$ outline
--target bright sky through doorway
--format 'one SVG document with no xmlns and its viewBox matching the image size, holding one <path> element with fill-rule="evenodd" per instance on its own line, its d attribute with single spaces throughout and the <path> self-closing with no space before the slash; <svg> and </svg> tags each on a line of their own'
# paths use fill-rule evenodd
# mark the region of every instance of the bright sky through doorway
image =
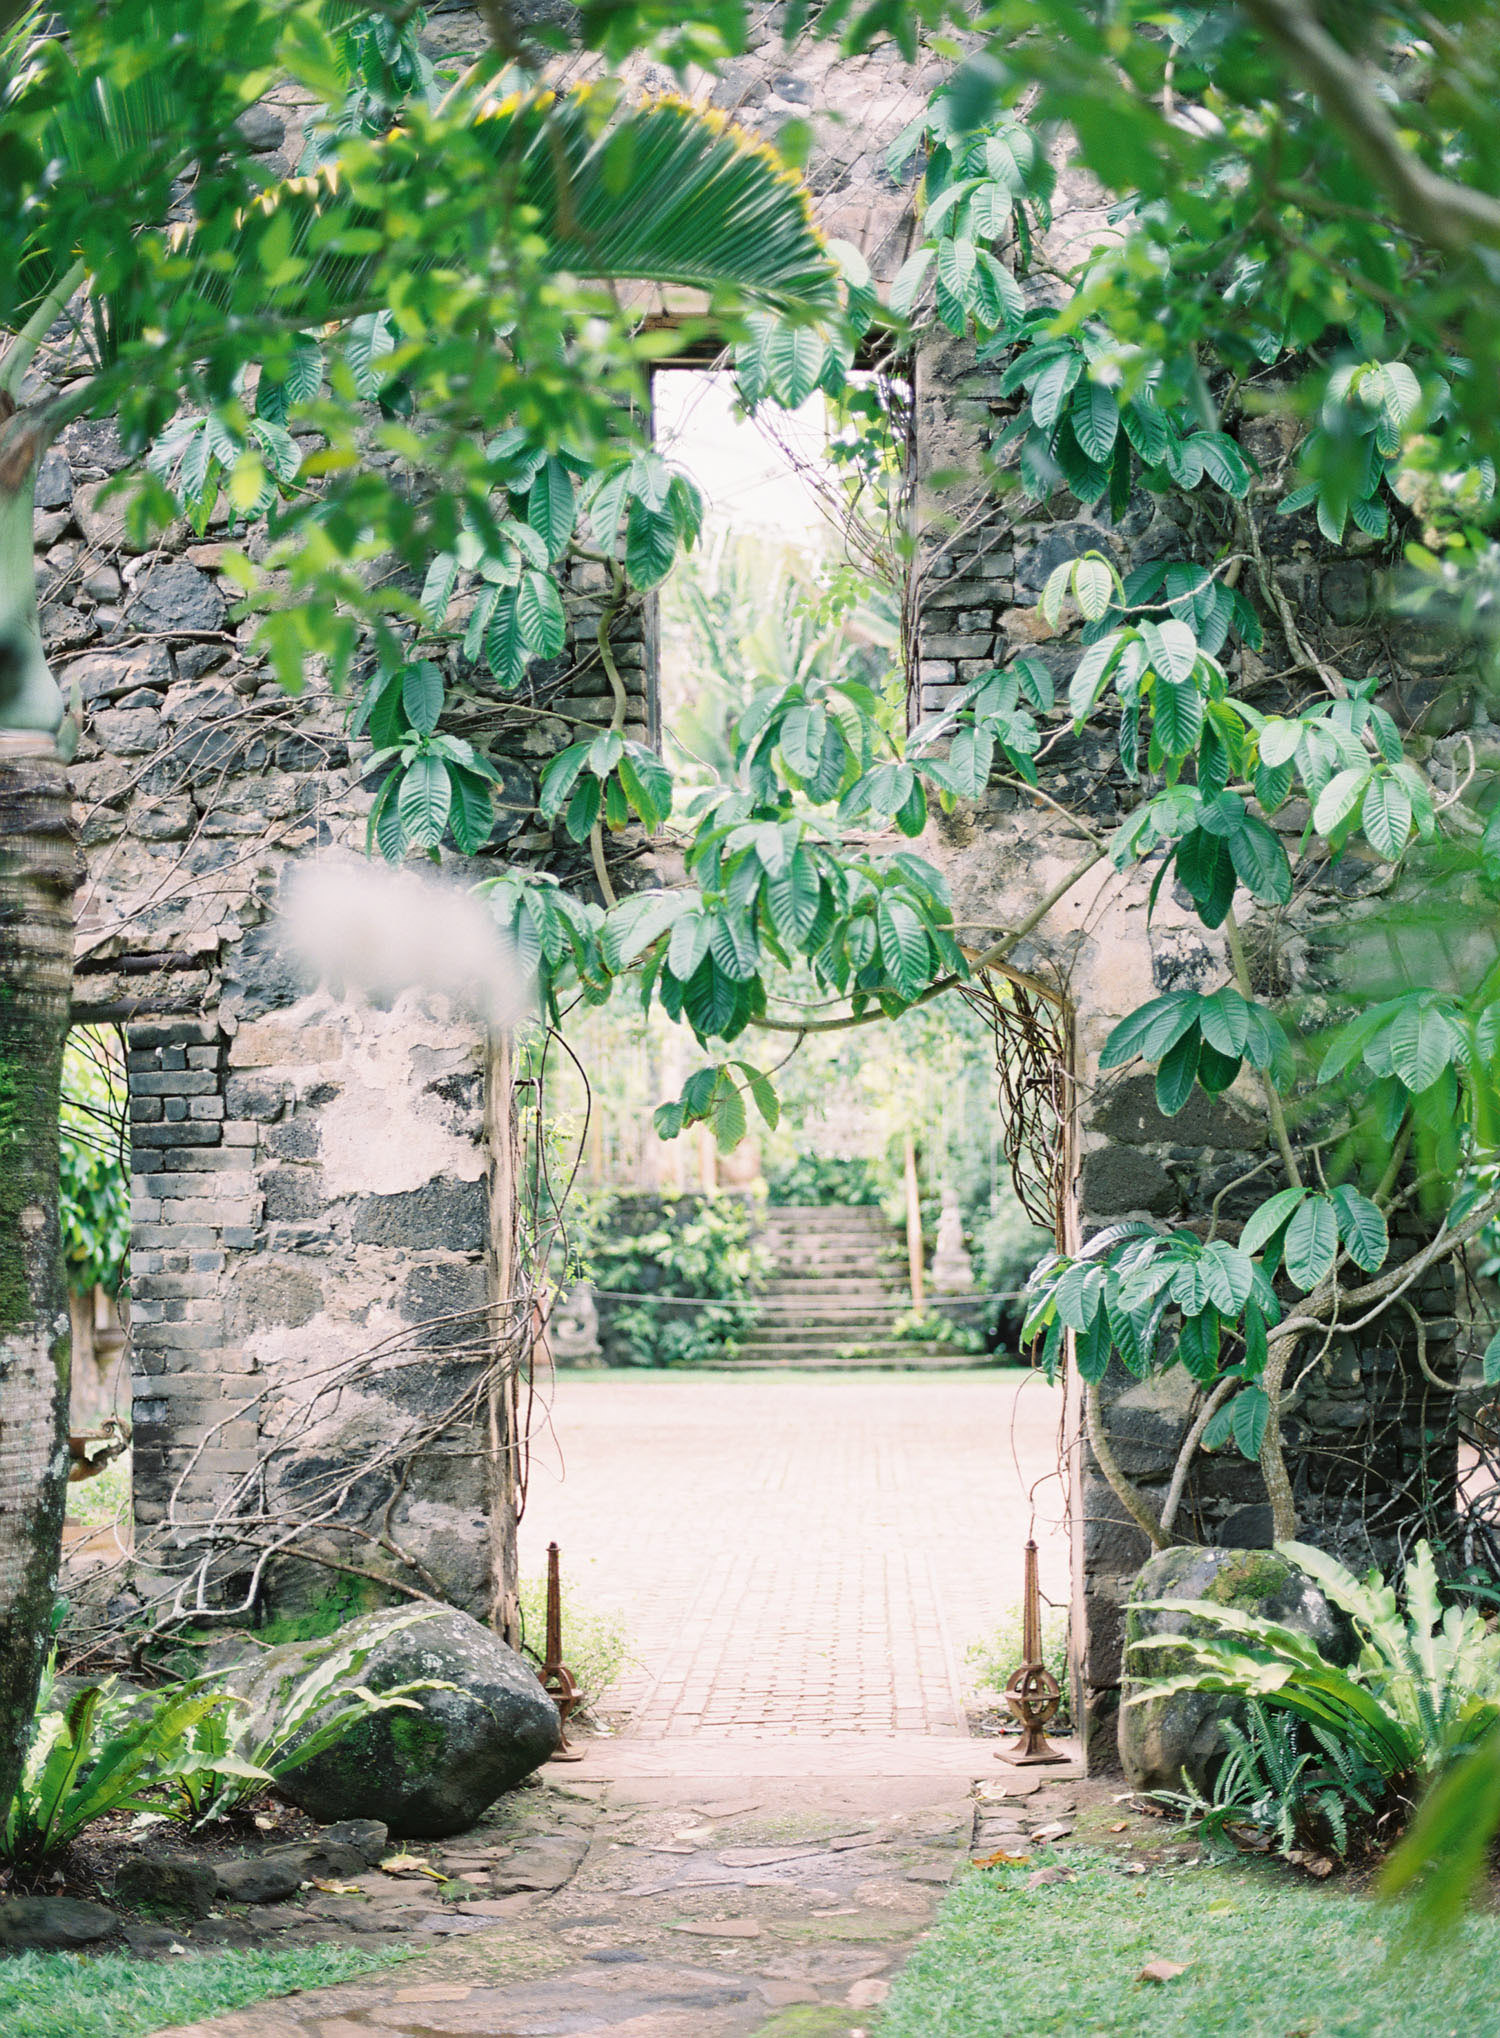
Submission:
<svg viewBox="0 0 1500 2038">
<path fill-rule="evenodd" d="M 688 472 L 704 493 L 710 519 L 737 532 L 821 551 L 831 550 L 835 533 L 811 486 L 769 432 L 736 413 L 733 377 L 726 371 L 662 369 L 653 378 L 656 443 L 665 456 Z M 796 413 L 776 412 L 778 431 L 797 460 L 824 463 L 827 427 L 826 404 L 817 393 Z"/>
</svg>

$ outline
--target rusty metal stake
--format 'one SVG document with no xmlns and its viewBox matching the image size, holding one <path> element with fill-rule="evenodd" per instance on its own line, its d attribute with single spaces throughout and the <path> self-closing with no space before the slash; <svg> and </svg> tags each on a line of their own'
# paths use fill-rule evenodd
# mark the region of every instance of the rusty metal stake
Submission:
<svg viewBox="0 0 1500 2038">
<path fill-rule="evenodd" d="M 559 1756 L 567 1756 L 570 1747 L 566 1732 L 568 1719 L 580 1702 L 582 1695 L 573 1674 L 563 1661 L 562 1653 L 559 1545 L 553 1540 L 548 1547 L 547 1607 L 545 1657 L 539 1680 L 557 1706 L 560 1722 Z"/>
<path fill-rule="evenodd" d="M 1042 1730 L 1058 1711 L 1062 1689 L 1043 1662 L 1037 1544 L 1032 1539 L 1026 1544 L 1023 1613 L 1023 1662 L 1007 1681 L 1004 1695 L 1024 1731 L 1019 1750 L 1003 1758 L 1016 1766 L 1066 1762 L 1069 1757 L 1050 1746 Z"/>
</svg>

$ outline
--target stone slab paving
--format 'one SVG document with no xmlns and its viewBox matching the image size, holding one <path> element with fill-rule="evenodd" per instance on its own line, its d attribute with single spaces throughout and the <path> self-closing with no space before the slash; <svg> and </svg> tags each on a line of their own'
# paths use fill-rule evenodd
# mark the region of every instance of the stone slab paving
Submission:
<svg viewBox="0 0 1500 2038">
<path fill-rule="evenodd" d="M 617 1608 L 631 1624 L 639 1660 L 610 1698 L 625 1730 L 580 1742 L 581 1760 L 554 1766 L 490 1815 L 490 1824 L 563 1836 L 578 1864 L 565 1884 L 548 1862 L 527 1870 L 525 1848 L 484 1848 L 484 1829 L 425 1851 L 446 1881 L 429 1895 L 377 1872 L 336 1902 L 369 1909 L 368 1931 L 398 1927 L 423 1957 L 367 1980 L 295 1995 L 174 2031 L 175 2038 L 869 2038 L 871 2017 L 953 1876 L 985 1850 L 1015 1858 L 1068 1828 L 1080 1784 L 1076 1762 L 1044 1771 L 1011 1769 L 996 1742 L 967 1738 L 962 1708 L 962 1654 L 1019 1596 L 1022 1545 L 1031 1530 L 1041 1543 L 1044 1590 L 1063 1596 L 1068 1567 L 1057 1466 L 1060 1398 L 1027 1375 L 915 1376 L 565 1376 L 551 1398 L 552 1434 L 537 1441 L 522 1567 L 536 1573 L 554 1536 L 580 1601 Z"/>
<path fill-rule="evenodd" d="M 1070 1568 L 1058 1458 L 1063 1398 L 1035 1373 L 1005 1371 L 839 1376 L 563 1372 L 545 1396 L 520 1539 L 523 1572 L 540 1575 L 549 1539 L 560 1542 L 565 1579 L 582 1602 L 618 1610 L 631 1631 L 636 1658 L 603 1708 L 629 1713 L 632 1738 L 875 1734 L 963 1736 L 964 1653 L 1020 1600 L 1024 1542 L 1030 1529 L 1040 1543 L 1043 1592 L 1065 1602 Z"/>
<path fill-rule="evenodd" d="M 554 1894 L 512 1895 L 476 1916 L 476 1906 L 452 1906 L 442 1949 L 366 1980 L 290 1995 L 234 2014 L 174 2029 L 169 2038 L 551 2038 L 573 2033 L 628 2038 L 869 2038 L 870 2018 L 950 1882 L 976 1853 L 1000 1845 L 1011 1860 L 1071 1833 L 1080 1794 L 1101 1791 L 1065 1768 L 984 1778 L 793 1776 L 730 1780 L 616 1778 L 559 1784 L 548 1770 L 546 1792 L 591 1832 L 591 1845 L 575 1878 Z"/>
</svg>

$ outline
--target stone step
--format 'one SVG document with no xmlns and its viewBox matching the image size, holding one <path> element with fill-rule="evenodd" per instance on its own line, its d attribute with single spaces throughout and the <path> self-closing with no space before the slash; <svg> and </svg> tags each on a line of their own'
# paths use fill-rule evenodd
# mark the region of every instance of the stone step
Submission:
<svg viewBox="0 0 1500 2038">
<path fill-rule="evenodd" d="M 784 1342 L 799 1341 L 859 1341 L 874 1335 L 886 1337 L 891 1333 L 892 1311 L 879 1311 L 835 1315 L 809 1311 L 806 1315 L 796 1318 L 760 1317 L 747 1335 L 763 1340 Z"/>
<path fill-rule="evenodd" d="M 758 1292 L 757 1298 L 764 1306 L 780 1310 L 800 1306 L 804 1301 L 827 1307 L 866 1306 L 873 1308 L 898 1309 L 909 1305 L 909 1291 L 905 1286 L 879 1284 L 856 1277 L 844 1279 L 815 1281 L 799 1280 L 770 1282 Z"/>
<path fill-rule="evenodd" d="M 905 1254 L 883 1243 L 872 1242 L 868 1245 L 829 1246 L 803 1243 L 793 1244 L 771 1255 L 775 1267 L 803 1270 L 824 1270 L 834 1273 L 850 1269 L 858 1270 L 905 1265 Z"/>
<path fill-rule="evenodd" d="M 958 1370 L 1017 1361 L 997 1356 L 956 1353 L 947 1348 L 893 1342 L 882 1346 L 872 1345 L 862 1348 L 857 1356 L 801 1355 L 741 1352 L 738 1357 L 699 1362 L 694 1371 L 772 1370 L 813 1372 Z"/>
<path fill-rule="evenodd" d="M 875 1341 L 884 1345 L 904 1342 L 891 1336 L 891 1319 L 886 1317 L 873 1323 L 819 1323 L 773 1333 L 767 1329 L 749 1329 L 739 1341 L 747 1349 L 752 1345 L 802 1347 L 819 1351 L 832 1351 L 836 1345 L 869 1345 Z"/>
</svg>

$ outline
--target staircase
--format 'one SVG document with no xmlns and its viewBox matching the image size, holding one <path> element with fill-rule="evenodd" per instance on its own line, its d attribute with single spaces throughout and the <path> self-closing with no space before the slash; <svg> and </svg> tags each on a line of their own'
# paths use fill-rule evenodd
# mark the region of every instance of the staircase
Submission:
<svg viewBox="0 0 1500 2038">
<path fill-rule="evenodd" d="M 890 1332 L 894 1317 L 911 1308 L 904 1236 L 890 1225 L 877 1208 L 841 1206 L 771 1206 L 765 1211 L 760 1241 L 773 1261 L 772 1273 L 762 1293 L 761 1315 L 741 1345 L 733 1365 L 807 1370 L 946 1369 L 974 1363 L 968 1354 L 956 1354 L 949 1348 L 899 1340 Z"/>
</svg>

